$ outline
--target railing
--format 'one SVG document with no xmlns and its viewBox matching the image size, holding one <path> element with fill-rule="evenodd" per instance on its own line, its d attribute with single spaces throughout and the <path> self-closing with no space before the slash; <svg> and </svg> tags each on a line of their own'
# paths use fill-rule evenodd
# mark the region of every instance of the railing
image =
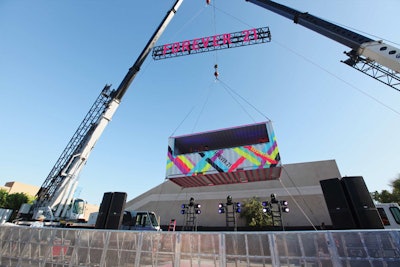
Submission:
<svg viewBox="0 0 400 267">
<path fill-rule="evenodd" d="M 0 229 L 0 266 L 44 266 L 98 266 L 102 267 L 117 266 L 232 266 L 280 266 L 284 267 L 295 266 L 326 266 L 330 267 L 349 266 L 400 266 L 400 231 L 395 230 L 349 231 L 309 231 L 287 232 L 151 232 L 125 231 L 71 229 L 59 228 L 38 228 L 2 225 Z"/>
</svg>

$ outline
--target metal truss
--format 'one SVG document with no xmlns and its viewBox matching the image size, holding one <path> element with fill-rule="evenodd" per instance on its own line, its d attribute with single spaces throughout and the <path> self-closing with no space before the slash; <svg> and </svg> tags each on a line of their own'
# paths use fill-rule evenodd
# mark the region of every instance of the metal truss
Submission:
<svg viewBox="0 0 400 267">
<path fill-rule="evenodd" d="M 225 39 L 228 34 L 223 35 L 211 36 L 178 43 L 170 44 L 168 45 L 178 45 L 177 49 L 165 49 L 165 45 L 154 47 L 152 55 L 154 60 L 158 60 L 163 59 L 199 53 L 208 52 L 225 49 L 258 44 L 266 43 L 271 41 L 271 34 L 268 26 L 260 28 L 249 30 L 232 33 L 229 34 L 229 42 Z M 207 40 L 207 42 L 202 42 L 202 40 Z M 185 45 L 185 49 L 181 47 Z"/>
<path fill-rule="evenodd" d="M 350 56 L 350 58 L 342 62 L 365 74 L 387 85 L 400 92 L 400 77 L 399 73 L 383 66 L 378 63 L 359 56 L 355 56 L 350 53 L 345 53 Z"/>
</svg>

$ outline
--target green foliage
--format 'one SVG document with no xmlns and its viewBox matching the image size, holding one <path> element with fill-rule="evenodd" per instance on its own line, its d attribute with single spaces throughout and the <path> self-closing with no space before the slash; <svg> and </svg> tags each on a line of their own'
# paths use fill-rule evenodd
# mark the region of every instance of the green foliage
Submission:
<svg viewBox="0 0 400 267">
<path fill-rule="evenodd" d="M 0 189 L 0 208 L 6 208 L 7 203 L 6 201 L 8 194 L 9 193 L 5 190 L 4 189 Z"/>
<path fill-rule="evenodd" d="M 251 227 L 261 227 L 265 226 L 272 225 L 272 218 L 263 212 L 263 208 L 262 204 L 258 198 L 254 196 L 253 197 L 245 201 L 242 205 L 242 210 L 239 216 L 246 219 L 246 224 Z"/>
<path fill-rule="evenodd" d="M 378 191 L 373 192 L 372 195 L 373 199 L 381 203 L 393 203 L 391 202 L 399 203 L 400 205 L 400 174 L 399 177 L 391 182 L 390 186 L 392 187 L 392 192 L 390 192 L 387 190 L 383 190 L 379 193 Z"/>
<path fill-rule="evenodd" d="M 23 193 L 14 193 L 8 195 L 6 201 L 6 207 L 4 208 L 15 210 L 19 210 L 22 204 L 27 203 L 29 203 L 30 199 L 30 198 L 27 194 Z"/>
</svg>

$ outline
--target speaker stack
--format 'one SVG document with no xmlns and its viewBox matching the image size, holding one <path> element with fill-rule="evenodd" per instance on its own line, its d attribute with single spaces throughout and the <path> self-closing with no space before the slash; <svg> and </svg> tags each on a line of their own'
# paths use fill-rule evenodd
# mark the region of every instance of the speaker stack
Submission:
<svg viewBox="0 0 400 267">
<path fill-rule="evenodd" d="M 382 229 L 384 228 L 378 212 L 374 204 L 364 180 L 362 176 L 355 176 L 353 177 L 343 177 L 342 179 L 334 178 L 333 179 L 321 180 L 320 183 L 333 225 L 335 229 Z"/>
<path fill-rule="evenodd" d="M 102 201 L 99 209 L 99 213 L 96 221 L 95 228 L 98 229 L 119 229 L 120 225 L 121 225 L 126 202 L 127 194 L 123 192 L 108 192 L 104 193 Z"/>
</svg>

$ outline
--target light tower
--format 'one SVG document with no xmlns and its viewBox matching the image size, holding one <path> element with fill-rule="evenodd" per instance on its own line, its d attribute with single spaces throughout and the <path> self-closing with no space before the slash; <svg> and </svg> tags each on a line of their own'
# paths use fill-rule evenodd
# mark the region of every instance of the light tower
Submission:
<svg viewBox="0 0 400 267">
<path fill-rule="evenodd" d="M 234 226 L 234 231 L 237 231 L 236 214 L 241 212 L 241 203 L 239 202 L 233 202 L 232 197 L 233 196 L 228 195 L 227 198 L 227 202 L 225 203 L 219 203 L 219 207 L 218 211 L 220 215 L 221 214 L 225 213 L 226 217 L 226 227 Z"/>
<path fill-rule="evenodd" d="M 186 230 L 197 231 L 197 216 L 202 213 L 201 212 L 201 205 L 197 203 L 195 203 L 195 201 L 193 197 L 191 197 L 188 204 L 182 204 L 181 207 L 181 212 L 184 216 L 184 224 L 182 230 Z"/>
<path fill-rule="evenodd" d="M 270 201 L 268 201 L 262 202 L 263 210 L 263 212 L 268 214 L 272 216 L 273 227 L 274 226 L 281 226 L 281 227 L 284 232 L 284 227 L 282 215 L 282 212 L 287 213 L 289 212 L 288 203 L 285 199 L 280 201 L 276 198 L 276 194 L 271 194 L 270 197 Z"/>
</svg>

